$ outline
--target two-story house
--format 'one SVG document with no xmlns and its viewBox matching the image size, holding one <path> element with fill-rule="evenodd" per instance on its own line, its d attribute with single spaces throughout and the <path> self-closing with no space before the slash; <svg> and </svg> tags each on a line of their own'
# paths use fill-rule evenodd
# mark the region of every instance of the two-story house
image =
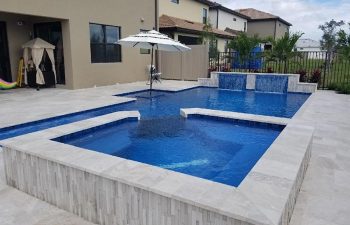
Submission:
<svg viewBox="0 0 350 225">
<path fill-rule="evenodd" d="M 248 26 L 247 28 L 247 24 L 249 17 L 248 17 L 222 5 L 217 3 L 213 3 L 210 7 L 209 12 L 209 18 L 210 22 L 214 28 L 228 32 L 235 36 L 239 34 L 241 32 L 247 32 Z M 227 49 L 227 45 L 231 38 L 229 39 L 219 39 L 217 45 L 218 43 L 218 49 Z"/>
<path fill-rule="evenodd" d="M 22 45 L 33 38 L 39 37 L 56 46 L 54 53 L 56 64 L 57 81 L 61 86 L 72 89 L 82 88 L 128 82 L 147 80 L 148 76 L 146 68 L 149 63 L 149 57 L 148 52 L 142 52 L 138 49 L 124 48 L 116 43 L 119 39 L 137 33 L 141 30 L 148 30 L 156 28 L 158 20 L 158 0 L 106 0 L 102 1 L 84 0 L 61 0 L 57 1 L 47 0 L 37 0 L 30 2 L 26 0 L 0 0 L 0 78 L 9 81 L 16 80 L 19 60 L 23 53 Z"/>
<path fill-rule="evenodd" d="M 206 0 L 159 0 L 159 28 L 160 32 L 164 33 L 186 45 L 191 45 L 202 44 L 202 36 L 204 25 L 212 22 L 209 19 L 209 14 L 210 8 L 214 3 L 210 1 Z M 215 27 L 212 27 L 211 32 L 215 35 L 219 42 L 225 43 L 227 39 L 232 39 L 235 35 L 229 32 L 219 29 Z M 219 51 L 224 51 L 224 45 L 220 46 L 218 44 Z"/>
<path fill-rule="evenodd" d="M 235 10 L 238 12 L 248 17 L 248 27 L 247 34 L 251 36 L 257 35 L 261 38 L 271 37 L 275 39 L 275 40 L 280 38 L 284 36 L 285 34 L 289 32 L 289 28 L 293 25 L 280 17 L 266 12 L 261 11 L 251 8 L 241 9 Z"/>
</svg>

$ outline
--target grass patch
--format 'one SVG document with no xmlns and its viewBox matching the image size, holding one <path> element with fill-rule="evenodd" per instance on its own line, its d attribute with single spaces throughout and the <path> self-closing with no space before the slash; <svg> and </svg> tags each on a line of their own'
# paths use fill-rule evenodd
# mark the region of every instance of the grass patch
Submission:
<svg viewBox="0 0 350 225">
<path fill-rule="evenodd" d="M 338 93 L 343 94 L 350 94 L 350 83 L 330 83 L 332 84 L 328 85 L 328 89 L 330 90 L 334 90 Z"/>
</svg>

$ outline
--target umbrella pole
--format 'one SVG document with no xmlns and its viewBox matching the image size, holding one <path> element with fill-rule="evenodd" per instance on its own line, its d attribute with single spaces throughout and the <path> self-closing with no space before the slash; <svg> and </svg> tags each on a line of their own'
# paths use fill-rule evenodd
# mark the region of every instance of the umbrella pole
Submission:
<svg viewBox="0 0 350 225">
<path fill-rule="evenodd" d="M 151 65 L 150 69 L 151 67 L 150 71 L 151 69 L 150 74 L 151 74 L 150 79 L 150 96 L 152 91 L 153 76 L 153 60 L 154 48 L 154 44 L 152 44 L 151 57 Z"/>
</svg>

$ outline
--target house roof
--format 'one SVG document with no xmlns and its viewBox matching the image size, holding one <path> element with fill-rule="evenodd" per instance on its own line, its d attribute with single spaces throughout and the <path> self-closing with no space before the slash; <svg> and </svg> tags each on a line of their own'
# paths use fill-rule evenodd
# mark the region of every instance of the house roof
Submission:
<svg viewBox="0 0 350 225">
<path fill-rule="evenodd" d="M 244 9 L 240 9 L 236 10 L 238 12 L 245 15 L 251 19 L 248 20 L 252 21 L 267 20 L 278 20 L 289 26 L 292 26 L 292 24 L 286 21 L 278 16 L 252 8 L 248 8 Z"/>
<path fill-rule="evenodd" d="M 210 6 L 214 4 L 214 2 L 207 0 L 194 0 L 196 1 L 206 5 Z"/>
<path fill-rule="evenodd" d="M 296 47 L 299 48 L 321 48 L 320 42 L 318 41 L 317 41 L 310 39 L 299 39 L 296 44 Z"/>
<path fill-rule="evenodd" d="M 210 10 L 221 10 L 231 14 L 248 20 L 249 19 L 251 18 L 243 14 L 231 9 L 224 6 L 218 3 L 214 2 L 210 7 Z"/>
<path fill-rule="evenodd" d="M 235 30 L 227 27 L 225 30 L 225 31 L 234 35 L 237 36 L 241 33 L 243 33 L 243 31 Z"/>
<path fill-rule="evenodd" d="M 159 19 L 159 24 L 160 30 L 164 31 L 168 30 L 173 31 L 179 31 L 188 33 L 199 34 L 203 31 L 204 24 L 202 23 L 195 22 L 165 15 L 162 15 Z M 213 33 L 218 36 L 231 38 L 235 36 L 237 36 L 233 34 L 222 30 L 212 28 L 212 33 Z"/>
</svg>

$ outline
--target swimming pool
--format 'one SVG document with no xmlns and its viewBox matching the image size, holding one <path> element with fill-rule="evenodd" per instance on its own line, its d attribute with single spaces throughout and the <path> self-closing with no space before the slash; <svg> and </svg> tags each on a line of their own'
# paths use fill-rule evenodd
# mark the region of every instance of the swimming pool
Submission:
<svg viewBox="0 0 350 225">
<path fill-rule="evenodd" d="M 73 213 L 82 212 L 83 217 L 101 223 L 108 223 L 115 218 L 120 219 L 114 223 L 134 220 L 141 223 L 145 216 L 160 224 L 166 219 L 191 223 L 201 223 L 201 218 L 207 218 L 208 223 L 225 224 L 223 223 L 277 224 L 281 221 L 288 221 L 310 157 L 313 129 L 304 125 L 304 121 L 297 116 L 289 120 L 309 96 L 301 94 L 272 94 L 246 91 L 244 92 L 215 89 L 196 88 L 182 92 L 154 92 L 155 98 L 149 100 L 147 92 L 130 93 L 123 96 L 141 96 L 137 101 L 118 106 L 112 110 L 117 112 L 64 126 L 2 142 L 8 180 L 13 186 L 34 196 L 45 194 L 43 200 Z M 237 121 L 238 118 L 259 121 L 268 121 L 279 124 L 288 124 L 281 133 L 282 126 L 271 127 L 267 124 Z M 181 113 L 186 119 L 179 117 L 181 107 L 206 107 L 214 109 L 226 108 L 227 112 L 204 109 L 182 109 Z M 231 112 L 236 110 L 238 112 L 259 113 L 263 115 L 280 115 L 286 118 L 271 118 Z M 87 150 L 88 145 L 97 147 L 99 141 L 106 153 Z M 242 171 L 250 171 L 241 183 Z M 141 147 L 148 147 L 150 155 L 146 155 Z M 131 160 L 113 156 L 113 152 L 122 157 L 129 157 Z M 201 93 L 205 93 L 207 101 L 200 96 L 195 97 Z M 129 210 L 141 213 L 131 216 Z M 272 220 L 270 208 L 275 210 Z M 141 158 L 145 159 L 144 163 L 136 162 Z M 267 100 L 259 103 L 260 96 Z M 217 121 L 215 116 L 226 117 Z M 198 220 L 194 221 L 192 215 L 197 215 Z M 82 149 L 70 144 L 82 145 Z M 227 107 L 224 101 L 232 106 Z M 206 115 L 210 117 L 200 118 Z"/>
<path fill-rule="evenodd" d="M 255 164 L 277 137 L 283 129 L 283 126 L 276 126 L 260 123 L 252 123 L 240 121 L 225 121 L 211 118 L 195 117 L 186 120 L 180 116 L 180 108 L 192 108 L 192 107 L 241 112 L 264 115 L 284 117 L 292 117 L 309 95 L 303 94 L 277 94 L 249 91 L 235 91 L 212 88 L 196 88 L 176 93 L 162 91 L 153 91 L 151 99 L 149 91 L 143 91 L 122 95 L 137 98 L 137 100 L 120 106 L 119 110 L 139 110 L 142 119 L 138 122 L 129 121 L 116 125 L 86 132 L 79 135 L 65 136 L 55 140 L 68 144 L 156 166 L 237 187 Z"/>
<path fill-rule="evenodd" d="M 47 119 L 41 120 L 0 129 L 0 140 L 9 138 L 49 128 L 99 116 L 118 111 L 127 110 L 139 110 L 141 114 L 142 118 L 148 118 L 164 116 L 179 115 L 179 108 L 191 108 L 193 107 L 214 109 L 264 115 L 291 118 L 306 100 L 311 95 L 300 93 L 287 93 L 281 94 L 260 92 L 248 91 L 234 91 L 212 88 L 199 87 L 178 92 L 160 91 L 153 91 L 152 94 L 159 97 L 152 98 L 151 100 L 147 98 L 149 94 L 147 90 L 129 94 L 124 94 L 121 96 L 134 97 L 140 96 L 137 101 L 104 107 Z"/>
<path fill-rule="evenodd" d="M 92 130 L 79 135 L 68 135 L 54 140 L 79 147 L 104 153 L 119 157 L 144 163 L 202 178 L 237 187 L 255 164 L 277 137 L 283 129 L 283 126 L 269 126 L 266 124 L 250 124 L 249 122 L 237 121 L 217 120 L 199 117 L 194 117 L 190 119 L 181 118 L 176 116 L 166 116 L 162 117 L 144 119 L 139 121 L 126 121 L 107 127 L 96 130 Z"/>
<path fill-rule="evenodd" d="M 149 100 L 149 91 L 144 91 L 121 95 L 123 96 L 137 98 L 137 101 L 123 105 L 119 110 L 139 110 L 142 118 L 158 117 L 162 116 L 179 115 L 179 108 L 204 108 L 227 111 L 231 111 L 254 114 L 290 118 L 294 115 L 311 94 L 297 93 L 271 93 L 251 91 L 236 91 L 214 88 L 208 88 L 200 87 L 178 92 L 152 91 L 152 95 L 157 96 Z"/>
</svg>

